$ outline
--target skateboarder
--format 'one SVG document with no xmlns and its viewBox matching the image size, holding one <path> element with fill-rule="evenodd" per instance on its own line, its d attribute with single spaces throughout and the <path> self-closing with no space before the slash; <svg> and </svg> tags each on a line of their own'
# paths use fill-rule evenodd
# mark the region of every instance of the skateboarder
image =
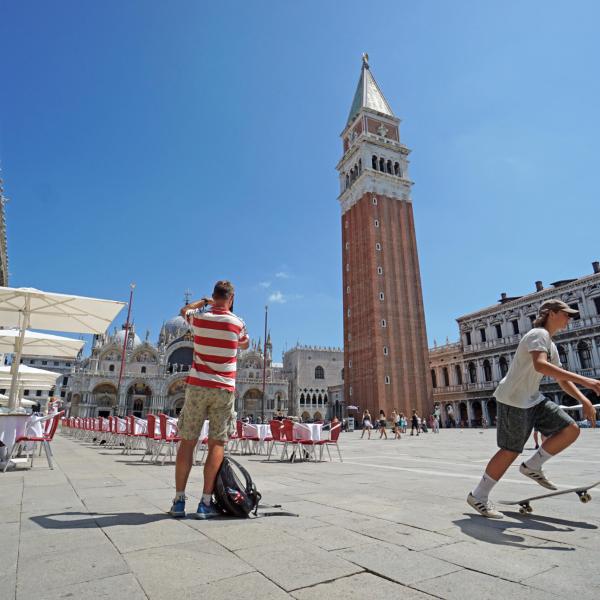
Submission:
<svg viewBox="0 0 600 600">
<path fill-rule="evenodd" d="M 552 299 L 542 303 L 533 327 L 521 340 L 507 374 L 500 382 L 494 394 L 498 406 L 497 427 L 497 442 L 500 449 L 491 459 L 480 482 L 467 497 L 467 503 L 485 517 L 499 519 L 504 517 L 489 500 L 490 491 L 522 451 L 534 427 L 547 437 L 536 453 L 520 465 L 520 472 L 547 489 L 556 490 L 556 486 L 547 478 L 542 469 L 543 463 L 573 443 L 579 435 L 579 428 L 573 419 L 556 404 L 542 395 L 538 388 L 543 376 L 552 377 L 566 393 L 581 403 L 583 412 L 595 428 L 595 409 L 592 404 L 579 390 L 575 384 L 588 388 L 600 395 L 600 381 L 579 375 L 561 368 L 557 348 L 552 339 L 553 335 L 566 328 L 571 317 L 579 313 L 560 300 Z"/>
</svg>

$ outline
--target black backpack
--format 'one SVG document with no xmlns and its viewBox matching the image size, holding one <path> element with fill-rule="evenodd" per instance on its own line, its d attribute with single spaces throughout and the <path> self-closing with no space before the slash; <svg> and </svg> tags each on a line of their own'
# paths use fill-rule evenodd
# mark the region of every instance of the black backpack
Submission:
<svg viewBox="0 0 600 600">
<path fill-rule="evenodd" d="M 256 517 L 262 495 L 257 490 L 248 471 L 236 461 L 231 458 L 225 457 L 216 477 L 214 492 L 216 503 L 224 514 L 240 518 L 249 517 L 252 511 Z"/>
</svg>

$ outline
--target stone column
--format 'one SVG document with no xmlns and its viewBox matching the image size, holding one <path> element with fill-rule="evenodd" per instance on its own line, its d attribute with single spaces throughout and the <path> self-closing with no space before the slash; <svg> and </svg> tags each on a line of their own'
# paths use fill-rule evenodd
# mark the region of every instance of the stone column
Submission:
<svg viewBox="0 0 600 600">
<path fill-rule="evenodd" d="M 482 411 L 482 416 L 486 421 L 489 427 L 491 425 L 490 420 L 488 409 L 488 400 L 483 400 L 481 401 Z"/>
<path fill-rule="evenodd" d="M 567 344 L 566 343 L 567 349 L 567 354 L 569 366 L 568 367 L 569 370 L 577 370 L 581 368 L 578 356 L 575 349 L 577 344 L 572 342 Z"/>
<path fill-rule="evenodd" d="M 472 406 L 472 401 L 468 400 L 467 403 L 467 421 L 468 419 L 467 427 L 471 427 L 472 425 L 472 421 L 474 418 L 474 414 Z"/>
</svg>

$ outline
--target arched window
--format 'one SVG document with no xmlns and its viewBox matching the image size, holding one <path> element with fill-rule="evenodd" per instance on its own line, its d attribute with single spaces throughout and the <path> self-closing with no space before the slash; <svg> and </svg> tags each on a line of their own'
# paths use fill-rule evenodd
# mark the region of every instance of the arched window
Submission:
<svg viewBox="0 0 600 600">
<path fill-rule="evenodd" d="M 344 381 L 344 368 L 342 368 L 341 371 L 341 380 Z"/>
<path fill-rule="evenodd" d="M 317 398 L 316 394 L 313 394 L 312 397 L 312 404 L 315 405 L 317 404 Z"/>
<path fill-rule="evenodd" d="M 146 373 L 146 369 L 147 370 L 145 366 L 142 366 L 141 368 L 141 372 L 142 374 Z"/>
<path fill-rule="evenodd" d="M 305 399 L 304 394 L 301 394 L 300 399 L 300 405 L 304 405 L 305 403 Z"/>
<path fill-rule="evenodd" d="M 350 179 L 348 174 L 347 173 L 345 177 L 346 185 L 346 190 L 350 185 Z"/>
<path fill-rule="evenodd" d="M 591 356 L 589 348 L 586 342 L 582 341 L 577 344 L 577 351 L 581 365 L 581 369 L 588 369 L 592 367 Z"/>
<path fill-rule="evenodd" d="M 458 385 L 462 385 L 463 381 L 462 377 L 462 373 L 460 365 L 455 365 L 455 373 L 456 381 Z"/>
<path fill-rule="evenodd" d="M 383 172 L 385 172 L 385 160 L 384 158 L 380 158 L 379 161 L 379 170 Z"/>
<path fill-rule="evenodd" d="M 322 366 L 318 366 L 316 367 L 315 368 L 315 379 L 325 379 L 325 377 L 324 370 Z"/>
<path fill-rule="evenodd" d="M 568 369 L 568 357 L 565 349 L 563 345 L 559 345 L 557 346 L 559 357 L 560 362 L 563 368 Z"/>
<path fill-rule="evenodd" d="M 444 367 L 443 370 L 444 384 L 447 388 L 450 384 L 449 377 L 449 375 L 447 367 Z"/>
<path fill-rule="evenodd" d="M 395 162 L 394 165 L 394 175 L 399 176 L 400 176 L 400 166 L 398 162 Z"/>
<path fill-rule="evenodd" d="M 477 381 L 477 373 L 475 365 L 473 362 L 470 362 L 468 366 L 469 375 L 470 381 L 470 383 L 476 383 Z"/>
<path fill-rule="evenodd" d="M 362 171 L 362 161 L 363 160 L 359 159 L 358 164 L 358 174 L 360 175 Z"/>
<path fill-rule="evenodd" d="M 436 373 L 434 369 L 431 369 L 431 374 L 432 384 L 433 388 L 437 388 L 437 380 Z"/>
<path fill-rule="evenodd" d="M 387 162 L 387 173 L 391 174 L 393 173 L 392 162 L 393 161 L 389 160 Z"/>
<path fill-rule="evenodd" d="M 486 359 L 483 364 L 485 381 L 488 382 L 492 380 L 492 372 L 490 362 Z"/>
<path fill-rule="evenodd" d="M 378 160 L 376 155 L 373 155 L 372 158 L 372 169 L 377 170 L 378 166 Z"/>
<path fill-rule="evenodd" d="M 499 364 L 501 376 L 503 377 L 507 374 L 508 370 L 508 364 L 506 359 L 503 355 L 499 360 Z"/>
<path fill-rule="evenodd" d="M 113 364 L 109 365 L 109 370 L 110 372 L 114 372 L 115 368 L 115 366 L 116 365 Z"/>
</svg>

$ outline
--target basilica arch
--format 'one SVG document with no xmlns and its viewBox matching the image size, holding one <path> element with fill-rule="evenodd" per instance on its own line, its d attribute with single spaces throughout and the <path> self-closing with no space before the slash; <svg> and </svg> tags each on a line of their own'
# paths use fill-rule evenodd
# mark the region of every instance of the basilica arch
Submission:
<svg viewBox="0 0 600 600">
<path fill-rule="evenodd" d="M 146 383 L 138 381 L 131 384 L 127 390 L 127 403 L 128 411 L 132 411 L 133 414 L 138 417 L 142 417 L 144 413 L 148 411 L 149 407 L 150 399 L 152 395 L 152 390 Z"/>
<path fill-rule="evenodd" d="M 257 416 L 261 415 L 262 391 L 257 388 L 250 388 L 245 392 L 243 396 L 242 401 L 243 412 L 244 416 L 251 415 Z"/>
<path fill-rule="evenodd" d="M 172 381 L 167 391 L 167 412 L 172 416 L 178 416 L 183 406 L 185 399 L 185 390 L 186 388 L 185 377 L 181 377 Z"/>
<path fill-rule="evenodd" d="M 193 346 L 188 342 L 180 342 L 175 344 L 170 350 L 170 353 L 167 360 L 167 371 L 170 373 L 186 372 L 190 370 L 193 360 Z"/>
<path fill-rule="evenodd" d="M 92 404 L 95 404 L 97 408 L 97 416 L 107 417 L 110 416 L 114 413 L 117 403 L 117 391 L 116 386 L 109 382 L 107 382 L 96 385 L 92 391 Z"/>
</svg>

